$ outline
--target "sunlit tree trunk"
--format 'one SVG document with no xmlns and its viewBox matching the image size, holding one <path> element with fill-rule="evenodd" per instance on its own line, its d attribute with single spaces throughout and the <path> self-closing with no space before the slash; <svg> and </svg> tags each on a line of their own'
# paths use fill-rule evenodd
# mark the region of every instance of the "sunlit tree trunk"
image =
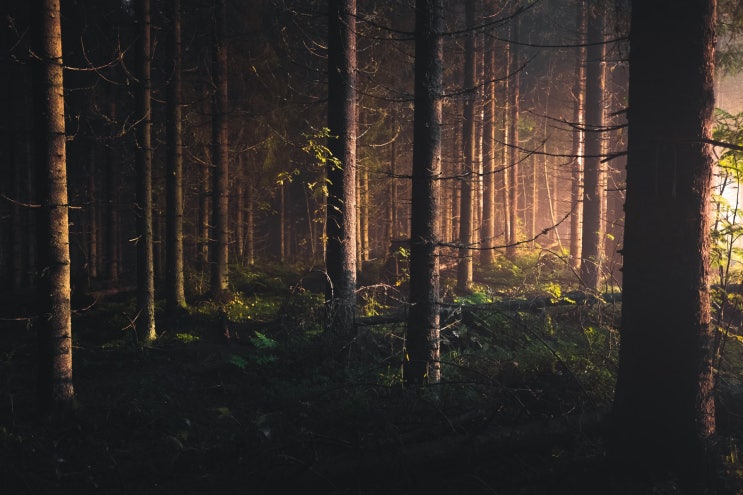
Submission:
<svg viewBox="0 0 743 495">
<path fill-rule="evenodd" d="M 577 50 L 573 90 L 573 122 L 574 126 L 572 148 L 573 161 L 571 167 L 571 205 L 572 211 L 570 219 L 570 262 L 572 269 L 578 271 L 581 267 L 583 234 L 583 181 L 585 141 L 585 102 L 586 80 L 586 49 L 585 44 L 587 35 L 588 9 L 587 0 L 578 0 L 577 5 L 577 24 L 578 42 L 580 46 Z"/>
<path fill-rule="evenodd" d="M 483 190 L 482 229 L 481 242 L 483 249 L 480 256 L 480 263 L 485 267 L 495 264 L 495 247 L 496 181 L 495 173 L 496 167 L 496 149 L 495 145 L 496 135 L 497 104 L 496 99 L 496 41 L 494 37 L 486 37 L 485 46 L 483 46 L 484 58 L 484 73 L 487 84 L 485 85 L 483 135 Z M 491 1 L 487 3 L 494 12 L 497 6 L 495 1 Z"/>
<path fill-rule="evenodd" d="M 602 159 L 604 134 L 605 51 L 604 36 L 604 5 L 597 0 L 589 0 L 588 41 L 586 64 L 586 109 L 585 114 L 586 130 L 585 143 L 582 248 L 581 278 L 583 283 L 588 289 L 599 291 L 602 283 L 605 239 L 605 218 L 603 214 L 606 200 L 605 181 L 605 164 Z"/>
<path fill-rule="evenodd" d="M 519 169 L 520 153 L 518 148 L 519 144 L 519 129 L 518 125 L 520 108 L 520 73 L 518 44 L 511 43 L 509 47 L 508 76 L 508 101 L 507 124 L 508 128 L 507 137 L 508 156 L 507 185 L 508 203 L 506 213 L 509 217 L 508 224 L 506 255 L 509 259 L 513 259 L 516 254 L 518 238 L 519 210 Z M 512 40 L 517 41 L 519 36 L 519 21 L 518 17 L 512 21 L 511 34 Z"/>
<path fill-rule="evenodd" d="M 171 30 L 168 47 L 170 59 L 173 65 L 173 71 L 167 93 L 167 130 L 166 137 L 168 145 L 167 153 L 166 200 L 166 309 L 171 316 L 180 308 L 186 307 L 184 284 L 183 221 L 183 145 L 182 141 L 181 76 L 181 0 L 170 0 Z"/>
<path fill-rule="evenodd" d="M 473 257 L 471 249 L 473 241 L 473 202 L 474 198 L 473 191 L 475 183 L 476 139 L 476 125 L 475 121 L 477 93 L 475 89 L 476 69 L 476 60 L 475 33 L 472 29 L 466 37 L 464 47 L 464 77 L 463 86 L 468 93 L 464 100 L 462 132 L 463 156 L 463 165 L 461 181 L 461 200 L 459 230 L 459 257 L 457 271 L 457 291 L 466 292 L 471 289 L 473 278 Z M 465 24 L 470 28 L 474 25 L 475 9 L 475 0 L 467 0 L 465 4 Z"/>
<path fill-rule="evenodd" d="M 150 0 L 136 0 L 136 16 L 139 26 L 139 36 L 137 42 L 137 76 L 139 80 L 136 90 L 136 105 L 139 122 L 136 127 L 137 135 L 136 164 L 137 174 L 136 187 L 137 245 L 137 302 L 138 314 L 136 324 L 137 339 L 146 343 L 156 338 L 155 320 L 154 267 L 153 234 L 152 169 L 152 155 L 151 66 L 151 43 Z"/>
<path fill-rule="evenodd" d="M 438 179 L 441 173 L 442 71 L 443 0 L 416 0 L 415 56 L 415 91 L 412 199 L 409 311 L 406 341 L 407 358 L 404 364 L 404 379 L 408 384 L 419 385 L 426 382 L 435 383 L 440 381 L 439 270 L 438 250 L 439 236 L 439 190 Z"/>
<path fill-rule="evenodd" d="M 59 413 L 72 406 L 75 398 L 72 377 L 72 334 L 70 296 L 70 262 L 66 154 L 65 115 L 60 0 L 41 0 L 34 3 L 34 53 L 39 58 L 34 64 L 35 130 L 37 140 L 36 159 L 39 182 L 39 196 L 41 204 L 38 226 L 38 316 L 36 323 L 39 348 L 38 361 L 38 401 L 40 414 L 47 415 Z"/>
<path fill-rule="evenodd" d="M 328 180 L 326 269 L 332 285 L 327 295 L 332 307 L 332 324 L 338 331 L 349 332 L 353 330 L 356 299 L 356 180 L 356 137 L 357 133 L 356 72 L 356 0 L 329 0 L 328 63 L 328 125 L 331 137 L 328 141 L 328 148 L 339 163 L 329 163 L 327 169 Z"/>
<path fill-rule="evenodd" d="M 714 387 L 712 360 L 713 329 L 710 323 L 710 199 L 714 161 L 710 140 L 714 104 L 715 0 L 701 0 L 680 3 L 669 0 L 633 3 L 630 32 L 627 188 L 625 215 L 623 297 L 619 367 L 613 417 L 612 451 L 619 469 L 643 475 L 673 470 L 684 483 L 682 493 L 704 493 L 715 473 L 707 471 L 712 454 L 705 450 L 715 430 Z"/>
<path fill-rule="evenodd" d="M 217 0 L 215 4 L 214 19 L 214 32 L 212 61 L 214 84 L 214 91 L 212 125 L 212 160 L 213 168 L 212 181 L 212 215 L 213 237 L 210 246 L 211 276 L 211 296 L 217 298 L 222 298 L 228 290 L 228 206 L 229 202 L 228 123 L 228 57 L 226 31 L 226 0 Z"/>
</svg>

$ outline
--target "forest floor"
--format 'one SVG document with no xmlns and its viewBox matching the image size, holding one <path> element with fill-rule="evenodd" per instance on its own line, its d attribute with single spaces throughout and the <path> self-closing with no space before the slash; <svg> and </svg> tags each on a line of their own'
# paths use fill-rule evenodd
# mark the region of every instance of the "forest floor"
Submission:
<svg viewBox="0 0 743 495">
<path fill-rule="evenodd" d="M 443 321 L 442 384 L 408 391 L 401 382 L 403 327 L 401 323 L 361 326 L 353 337 L 325 331 L 320 296 L 302 288 L 301 274 L 286 272 L 235 274 L 236 297 L 220 307 L 203 298 L 175 319 L 157 322 L 162 335 L 149 347 L 135 345 L 131 324 L 135 295 L 123 292 L 80 298 L 74 318 L 74 383 L 79 406 L 62 422 L 37 421 L 34 414 L 35 338 L 23 321 L 4 320 L 0 349 L 0 491 L 5 494 L 87 493 L 126 494 L 254 493 L 397 494 L 435 493 L 492 494 L 661 494 L 680 493 L 674 479 L 645 483 L 620 479 L 607 460 L 604 437 L 613 392 L 619 303 L 567 304 L 521 311 L 488 310 L 488 303 L 517 296 L 549 294 L 560 297 L 553 282 L 532 293 L 497 287 L 492 280 L 465 298 L 449 297 L 450 308 Z M 729 338 L 718 376 L 718 411 L 722 411 L 721 434 L 727 439 L 742 438 L 735 412 L 741 410 L 741 343 Z M 362 309 L 367 316 L 383 313 L 400 298 L 394 285 L 378 285 L 359 294 Z M 731 441 L 720 474 L 720 485 L 730 493 L 740 493 L 743 469 Z M 22 313 L 22 304 L 2 308 L 6 317 Z M 478 311 L 464 309 L 474 303 Z"/>
</svg>

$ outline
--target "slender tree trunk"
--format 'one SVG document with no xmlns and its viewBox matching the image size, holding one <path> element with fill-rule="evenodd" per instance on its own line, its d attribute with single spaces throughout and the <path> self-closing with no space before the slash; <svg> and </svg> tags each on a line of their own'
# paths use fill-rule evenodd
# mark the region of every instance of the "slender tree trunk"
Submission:
<svg viewBox="0 0 743 495">
<path fill-rule="evenodd" d="M 489 81 L 485 86 L 483 134 L 483 186 L 482 245 L 483 249 L 480 256 L 480 262 L 484 267 L 492 266 L 495 262 L 495 231 L 496 225 L 495 218 L 496 212 L 495 208 L 496 200 L 496 150 L 495 146 L 497 109 L 496 98 L 496 41 L 494 37 L 489 37 L 483 48 L 484 54 L 484 67 L 485 79 Z M 492 11 L 496 11 L 496 2 L 487 2 Z"/>
<path fill-rule="evenodd" d="M 605 238 L 605 219 L 602 213 L 605 202 L 605 165 L 602 161 L 603 141 L 605 74 L 605 46 L 603 42 L 604 18 L 603 5 L 597 0 L 589 0 L 592 13 L 588 20 L 588 43 L 586 65 L 586 123 L 583 210 L 583 233 L 581 275 L 584 285 L 591 290 L 600 291 L 602 280 Z"/>
<path fill-rule="evenodd" d="M 107 225 L 105 242 L 107 247 L 107 281 L 113 287 L 118 283 L 120 267 L 119 204 L 119 193 L 118 172 L 120 168 L 120 154 L 113 139 L 107 149 L 107 158 L 105 164 L 107 211 Z M 109 92 L 109 119 L 113 122 L 117 121 L 116 88 L 111 86 Z"/>
<path fill-rule="evenodd" d="M 509 259 L 513 259 L 516 254 L 518 238 L 519 186 L 519 164 L 520 158 L 519 147 L 519 130 L 520 84 L 519 51 L 517 44 L 511 43 L 509 48 L 508 79 L 508 113 L 507 117 L 508 133 L 507 145 L 509 158 L 508 163 L 508 206 L 507 215 L 509 216 L 506 255 Z M 512 40 L 517 41 L 519 36 L 519 17 L 513 20 L 511 31 Z"/>
<path fill-rule="evenodd" d="M 439 274 L 438 246 L 439 240 L 439 192 L 438 179 L 441 174 L 442 62 L 443 0 L 416 0 L 414 145 L 413 152 L 411 242 L 409 312 L 406 341 L 407 359 L 404 364 L 404 377 L 407 384 L 418 385 L 426 382 L 435 383 L 440 381 Z"/>
<path fill-rule="evenodd" d="M 356 194 L 356 138 L 357 134 L 356 73 L 356 0 L 329 0 L 328 65 L 328 126 L 332 137 L 328 141 L 328 147 L 338 163 L 328 163 L 327 234 L 326 267 L 332 286 L 327 293 L 332 306 L 332 325 L 342 332 L 352 332 L 356 299 Z"/>
<path fill-rule="evenodd" d="M 136 324 L 137 339 L 146 343 L 156 339 L 155 318 L 154 270 L 153 232 L 152 169 L 152 145 L 151 141 L 152 125 L 151 98 L 151 29 L 150 0 L 136 0 L 136 14 L 140 30 L 137 46 L 138 77 L 139 81 L 136 94 L 137 111 L 140 121 L 137 126 L 137 148 L 136 152 L 137 184 L 136 199 L 137 203 L 135 208 L 137 219 L 137 302 L 138 314 Z"/>
<path fill-rule="evenodd" d="M 39 196 L 41 200 L 38 239 L 38 302 L 37 335 L 39 347 L 38 364 L 38 400 L 40 414 L 47 415 L 60 413 L 73 405 L 75 397 L 72 378 L 72 334 L 70 296 L 70 262 L 65 130 L 65 116 L 60 5 L 59 0 L 42 0 L 35 3 L 34 51 L 39 60 L 35 62 L 34 73 L 37 148 L 36 159 L 39 181 Z"/>
<path fill-rule="evenodd" d="M 235 252 L 237 259 L 241 265 L 244 263 L 245 243 L 245 185 L 242 179 L 237 179 L 235 186 L 236 191 L 235 200 L 235 224 L 234 228 L 235 236 L 235 244 L 236 248 Z M 242 163 L 242 154 L 238 159 L 238 163 Z M 312 234 L 310 231 L 310 239 Z"/>
<path fill-rule="evenodd" d="M 712 362 L 713 329 L 710 324 L 710 199 L 714 162 L 711 146 L 703 141 L 710 139 L 714 104 L 715 0 L 686 2 L 662 1 L 633 3 L 630 37 L 627 188 L 625 211 L 623 302 L 618 379 L 614 404 L 612 450 L 618 467 L 642 474 L 672 469 L 687 486 L 682 486 L 683 493 L 702 493 L 711 488 L 708 467 L 713 455 L 705 450 L 715 430 L 714 385 Z"/>
<path fill-rule="evenodd" d="M 213 69 L 215 90 L 213 103 L 214 107 L 212 125 L 212 148 L 213 172 L 212 207 L 214 235 L 210 245 L 211 267 L 211 296 L 220 300 L 228 291 L 228 210 L 229 198 L 228 189 L 229 185 L 228 140 L 228 54 L 225 28 L 226 20 L 226 0 L 217 0 L 215 6 L 215 22 L 213 46 Z"/>
<path fill-rule="evenodd" d="M 184 284 L 183 221 L 183 160 L 181 90 L 181 0 L 170 0 L 171 34 L 169 46 L 169 57 L 173 64 L 173 73 L 167 89 L 167 128 L 166 137 L 168 145 L 167 156 L 166 197 L 166 309 L 171 316 L 180 308 L 186 308 Z"/>
<path fill-rule="evenodd" d="M 471 249 L 473 242 L 473 190 L 475 182 L 476 140 L 476 125 L 475 121 L 477 93 L 475 89 L 476 69 L 476 62 L 475 31 L 470 31 L 465 40 L 464 80 L 463 85 L 468 94 L 464 101 L 462 138 L 463 150 L 463 166 L 461 184 L 461 199 L 459 231 L 459 256 L 457 274 L 457 290 L 464 292 L 470 291 L 473 279 L 473 258 Z M 475 0 L 466 0 L 465 7 L 466 24 L 470 29 L 475 23 Z"/>
<path fill-rule="evenodd" d="M 204 273 L 209 265 L 209 239 L 210 225 L 209 221 L 210 215 L 211 185 L 211 152 L 209 146 L 204 146 L 204 156 L 205 162 L 200 165 L 200 179 L 199 206 L 198 236 L 198 260 L 201 269 Z"/>
<path fill-rule="evenodd" d="M 245 260 L 248 265 L 252 265 L 255 264 L 255 241 L 254 234 L 255 230 L 254 226 L 255 194 L 255 189 L 249 185 L 247 185 L 246 214 L 246 247 L 245 249 L 246 253 Z"/>
<path fill-rule="evenodd" d="M 571 168 L 571 206 L 572 210 L 570 222 L 570 263 L 572 268 L 577 271 L 581 269 L 583 233 L 583 181 L 585 141 L 585 103 L 586 81 L 586 49 L 585 44 L 587 37 L 588 7 L 587 0 L 578 0 L 577 8 L 578 43 L 580 47 L 577 51 L 573 92 L 573 121 L 574 125 L 573 134 L 572 154 L 574 158 Z"/>
<path fill-rule="evenodd" d="M 95 143 L 91 142 L 88 158 L 88 196 L 87 221 L 88 227 L 87 231 L 88 235 L 88 276 L 92 279 L 98 278 L 98 269 L 100 262 L 98 238 L 99 240 L 98 217 L 98 195 L 97 178 L 96 155 L 96 147 Z"/>
</svg>

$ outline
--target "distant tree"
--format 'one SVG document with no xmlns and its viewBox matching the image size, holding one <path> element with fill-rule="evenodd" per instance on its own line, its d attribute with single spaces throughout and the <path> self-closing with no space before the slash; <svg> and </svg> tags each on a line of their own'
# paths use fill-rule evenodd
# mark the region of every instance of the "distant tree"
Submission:
<svg viewBox="0 0 743 495">
<path fill-rule="evenodd" d="M 212 120 L 212 216 L 213 234 L 210 246 L 211 276 L 211 295 L 220 299 L 228 290 L 228 207 L 229 203 L 228 122 L 228 54 L 226 30 L 226 0 L 215 0 L 212 67 L 214 90 Z"/>
<path fill-rule="evenodd" d="M 178 309 L 186 306 L 184 287 L 183 230 L 183 162 L 181 95 L 182 91 L 181 70 L 182 61 L 181 50 L 181 0 L 170 0 L 168 4 L 171 18 L 171 29 L 168 47 L 168 57 L 173 63 L 171 78 L 168 85 L 167 98 L 166 140 L 167 146 L 166 204 L 166 309 L 171 315 Z"/>
<path fill-rule="evenodd" d="M 441 173 L 441 136 L 443 83 L 442 78 L 442 60 L 443 0 L 416 0 L 415 40 L 415 72 L 413 168 L 412 174 L 411 237 L 409 309 L 406 342 L 407 358 L 404 364 L 404 378 L 407 383 L 418 385 L 427 382 L 434 383 L 440 381 L 439 272 L 438 245 L 440 241 L 439 228 L 439 180 Z"/>
<path fill-rule="evenodd" d="M 605 217 L 606 193 L 605 174 L 605 164 L 602 160 L 604 133 L 605 54 L 604 34 L 605 5 L 601 0 L 588 0 L 588 24 L 586 58 L 585 135 L 585 150 L 583 182 L 583 208 L 581 277 L 584 285 L 591 290 L 600 291 L 603 269 L 606 226 Z"/>
<path fill-rule="evenodd" d="M 45 415 L 60 412 L 72 405 L 75 399 L 72 377 L 72 334 L 70 296 L 70 262 L 67 181 L 65 113 L 60 2 L 56 0 L 41 0 L 34 3 L 32 10 L 34 17 L 34 52 L 38 59 L 34 64 L 34 99 L 35 129 L 37 141 L 36 159 L 39 182 L 40 216 L 38 223 L 38 316 L 36 323 L 39 348 L 38 396 L 40 412 Z"/>
<path fill-rule="evenodd" d="M 328 7 L 328 125 L 330 135 L 327 145 L 334 160 L 328 160 L 327 165 L 328 188 L 326 213 L 327 217 L 326 227 L 327 231 L 326 268 L 331 284 L 329 288 L 328 298 L 332 308 L 333 326 L 342 331 L 352 331 L 356 299 L 356 236 L 357 232 L 356 195 L 356 148 L 357 126 L 356 81 L 357 77 L 356 46 L 356 0 L 329 0 Z"/>
<path fill-rule="evenodd" d="M 136 201 L 135 210 L 137 218 L 137 301 L 138 315 L 136 323 L 137 338 L 144 343 L 156 339 L 155 314 L 154 266 L 153 235 L 152 168 L 153 155 L 152 142 L 151 65 L 152 57 L 150 0 L 136 0 L 135 7 L 139 31 L 136 54 L 137 62 L 136 110 L 138 122 L 136 129 L 137 140 L 136 159 L 137 178 L 136 183 Z"/>
<path fill-rule="evenodd" d="M 688 483 L 704 482 L 708 443 L 715 430 L 712 355 L 712 328 L 710 324 L 710 200 L 713 163 L 712 147 L 704 141 L 711 139 L 711 118 L 714 105 L 715 0 L 698 0 L 680 3 L 672 0 L 658 0 L 651 2 L 635 2 L 632 6 L 630 35 L 627 186 L 624 235 L 623 302 L 618 378 L 613 413 L 612 452 L 620 468 L 642 474 L 670 469 Z M 702 493 L 701 486 L 690 486 L 687 493 Z"/>
</svg>

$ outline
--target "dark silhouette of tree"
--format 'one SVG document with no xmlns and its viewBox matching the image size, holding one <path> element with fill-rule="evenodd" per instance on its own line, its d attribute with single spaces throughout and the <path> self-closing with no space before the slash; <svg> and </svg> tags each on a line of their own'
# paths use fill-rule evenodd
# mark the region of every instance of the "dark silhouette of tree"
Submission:
<svg viewBox="0 0 743 495">
<path fill-rule="evenodd" d="M 45 415 L 62 412 L 73 404 L 75 398 L 72 377 L 72 335 L 70 293 L 70 263 L 67 180 L 65 114 L 60 1 L 56 0 L 36 1 L 33 6 L 34 52 L 38 59 L 34 63 L 34 97 L 37 171 L 40 203 L 38 227 L 38 264 L 37 309 L 39 313 L 36 322 L 39 349 L 38 362 L 38 397 L 40 412 Z"/>
<path fill-rule="evenodd" d="M 612 452 L 619 466 L 641 473 L 670 469 L 688 483 L 704 482 L 707 443 L 715 429 L 709 286 L 710 226 L 709 209 L 713 163 L 712 148 L 704 142 L 711 137 L 711 119 L 714 102 L 713 84 L 716 0 L 702 0 L 681 3 L 670 0 L 633 3 L 630 30 L 627 189 L 625 208 L 623 303 L 618 379 L 613 413 Z"/>
<path fill-rule="evenodd" d="M 407 358 L 404 365 L 404 378 L 407 383 L 419 385 L 428 382 L 434 383 L 440 381 L 439 298 L 439 264 L 437 248 L 440 240 L 439 229 L 439 187 L 438 183 L 441 173 L 442 71 L 443 0 L 416 0 L 415 40 L 415 91 L 411 223 L 411 238 L 409 311 L 406 340 Z"/>
<path fill-rule="evenodd" d="M 356 136 L 357 132 L 356 75 L 356 0 L 330 0 L 328 6 L 328 126 L 330 134 L 327 145 L 332 157 L 327 163 L 328 192 L 327 199 L 327 233 L 326 268 L 330 282 L 328 297 L 331 306 L 333 325 L 336 329 L 347 332 L 352 330 L 356 300 L 356 221 Z"/>
</svg>

